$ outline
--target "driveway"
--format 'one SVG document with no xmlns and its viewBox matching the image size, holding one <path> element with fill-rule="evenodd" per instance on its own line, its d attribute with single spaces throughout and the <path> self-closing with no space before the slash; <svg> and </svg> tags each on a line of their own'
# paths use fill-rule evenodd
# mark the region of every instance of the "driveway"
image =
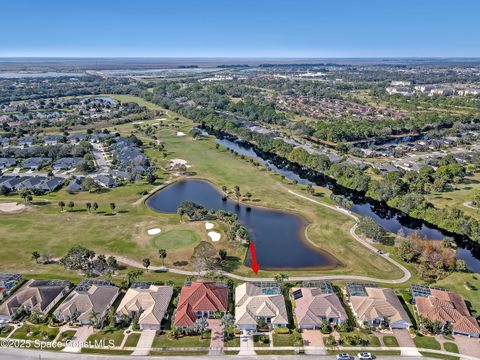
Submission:
<svg viewBox="0 0 480 360">
<path fill-rule="evenodd" d="M 156 332 L 156 330 L 143 330 L 141 333 L 140 337 L 135 349 L 132 354 L 133 355 L 140 356 L 144 356 L 149 355 L 150 350 L 152 346 Z"/>
<path fill-rule="evenodd" d="M 211 331 L 211 338 L 209 355 L 223 355 L 224 339 L 224 334 L 223 327 L 221 323 L 221 320 L 217 319 L 208 319 L 208 324 Z"/>
<path fill-rule="evenodd" d="M 86 343 L 87 339 L 93 334 L 94 330 L 92 326 L 88 326 L 84 325 L 84 326 L 79 327 L 72 339 L 72 346 L 68 346 L 63 349 L 64 352 L 80 353 L 82 348 L 82 344 Z"/>
<path fill-rule="evenodd" d="M 480 357 L 480 340 L 477 338 L 470 338 L 466 336 L 456 335 L 455 336 L 455 341 L 454 341 L 457 345 L 459 349 L 459 353 L 462 354 L 472 356 Z"/>
<path fill-rule="evenodd" d="M 392 329 L 393 333 L 396 338 L 399 345 L 399 347 L 403 347 L 406 348 L 401 350 L 401 355 L 404 356 L 415 356 L 420 357 L 421 355 L 417 349 L 415 344 L 413 340 L 410 335 L 409 331 L 405 329 Z"/>
<path fill-rule="evenodd" d="M 324 346 L 323 338 L 323 334 L 318 330 L 303 330 L 302 333 L 303 342 L 305 349 L 305 353 L 308 355 L 325 355 L 327 354 L 326 350 Z"/>
<path fill-rule="evenodd" d="M 251 355 L 255 356 L 256 352 L 254 351 L 253 332 L 242 331 L 241 335 L 240 336 L 240 351 L 238 355 Z"/>
</svg>

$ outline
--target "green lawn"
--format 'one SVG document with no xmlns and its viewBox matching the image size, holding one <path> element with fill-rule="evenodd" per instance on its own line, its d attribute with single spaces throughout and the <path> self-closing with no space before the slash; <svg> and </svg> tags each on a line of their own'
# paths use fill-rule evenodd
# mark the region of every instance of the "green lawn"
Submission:
<svg viewBox="0 0 480 360">
<path fill-rule="evenodd" d="M 458 347 L 456 343 L 452 342 L 445 342 L 443 345 L 445 351 L 451 352 L 454 353 L 459 353 Z"/>
<path fill-rule="evenodd" d="M 270 345 L 270 343 L 268 335 L 255 335 L 253 336 L 254 346 L 257 347 L 269 347 Z"/>
<path fill-rule="evenodd" d="M 28 324 L 19 328 L 12 334 L 11 338 L 20 339 L 36 340 L 47 341 L 52 341 L 56 337 L 59 332 L 59 328 L 50 328 L 46 325 L 28 325 Z"/>
<path fill-rule="evenodd" d="M 425 352 L 421 351 L 423 352 L 420 352 L 422 356 L 426 357 L 435 358 L 446 360 L 459 360 L 459 357 L 435 353 Z"/>
<path fill-rule="evenodd" d="M 120 346 L 124 338 L 123 329 L 115 330 L 110 330 L 106 329 L 108 330 L 102 330 L 95 333 L 88 338 L 88 342 L 92 342 L 104 340 L 105 344 L 105 346 Z"/>
<path fill-rule="evenodd" d="M 340 339 L 343 340 L 347 337 L 357 336 L 368 341 L 368 345 L 366 346 L 381 346 L 379 338 L 371 334 L 369 334 L 363 331 L 353 331 L 355 332 L 345 333 L 341 333 L 340 335 Z M 344 341 L 344 346 L 363 346 L 361 345 L 349 345 L 345 342 Z"/>
<path fill-rule="evenodd" d="M 175 249 L 194 247 L 200 242 L 200 238 L 197 233 L 189 229 L 178 229 L 164 232 L 151 238 L 150 243 L 153 248 L 158 249 L 174 250 Z"/>
<path fill-rule="evenodd" d="M 414 339 L 415 345 L 419 348 L 431 349 L 436 350 L 441 350 L 441 346 L 439 342 L 432 336 L 424 336 L 420 334 L 417 334 Z"/>
<path fill-rule="evenodd" d="M 276 346 L 294 346 L 294 335 L 292 334 L 275 334 L 274 332 L 273 337 L 273 345 Z"/>
<path fill-rule="evenodd" d="M 399 345 L 397 340 L 395 336 L 384 336 L 383 339 L 384 345 L 388 347 L 398 347 Z"/>
<path fill-rule="evenodd" d="M 0 338 L 6 337 L 14 328 L 14 327 L 10 325 L 6 325 L 6 326 L 0 329 Z"/>
<path fill-rule="evenodd" d="M 73 338 L 77 331 L 75 330 L 68 330 L 66 331 L 65 331 L 60 334 L 59 341 L 64 342 L 71 340 Z"/>
<path fill-rule="evenodd" d="M 129 334 L 127 339 L 125 343 L 125 347 L 134 347 L 136 346 L 141 335 L 140 333 L 132 333 L 130 334 Z"/>
<path fill-rule="evenodd" d="M 150 356 L 198 356 L 207 355 L 209 351 L 203 351 L 199 350 L 193 351 L 181 351 L 163 350 L 158 352 L 154 351 L 150 352 Z"/>
<path fill-rule="evenodd" d="M 210 347 L 210 334 L 205 334 L 201 340 L 201 336 L 185 336 L 174 339 L 170 338 L 166 335 L 156 336 L 153 342 L 152 348 L 175 347 Z"/>
<path fill-rule="evenodd" d="M 236 337 L 230 338 L 232 339 L 226 340 L 224 342 L 224 346 L 227 347 L 239 347 L 240 345 L 240 337 L 234 336 Z"/>
</svg>

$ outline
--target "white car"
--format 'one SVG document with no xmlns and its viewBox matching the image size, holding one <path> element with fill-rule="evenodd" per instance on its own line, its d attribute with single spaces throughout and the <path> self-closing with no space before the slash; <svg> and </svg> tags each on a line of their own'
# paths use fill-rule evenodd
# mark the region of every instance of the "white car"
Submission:
<svg viewBox="0 0 480 360">
<path fill-rule="evenodd" d="M 339 353 L 341 354 L 337 354 L 336 357 L 337 360 L 351 360 L 352 358 L 349 354 L 345 353 Z"/>
<path fill-rule="evenodd" d="M 360 360 L 369 360 L 373 359 L 372 354 L 368 352 L 360 352 L 362 353 L 358 353 L 358 355 L 357 355 Z"/>
</svg>

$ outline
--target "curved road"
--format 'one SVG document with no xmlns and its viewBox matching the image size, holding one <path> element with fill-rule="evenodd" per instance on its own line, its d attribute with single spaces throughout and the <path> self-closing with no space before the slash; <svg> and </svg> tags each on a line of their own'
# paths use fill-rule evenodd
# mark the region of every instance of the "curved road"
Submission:
<svg viewBox="0 0 480 360">
<path fill-rule="evenodd" d="M 404 273 L 400 279 L 388 280 L 364 276 L 348 275 L 334 275 L 312 276 L 295 276 L 289 277 L 289 280 L 294 281 L 323 280 L 349 280 L 375 282 L 389 284 L 400 284 L 408 281 L 411 277 L 410 271 L 393 259 L 388 256 L 384 256 L 385 259 L 400 269 Z M 350 217 L 356 221 L 355 225 L 350 229 L 350 233 L 355 240 L 359 242 L 368 249 L 377 254 L 377 249 L 373 246 L 359 237 L 355 232 L 358 225 L 359 218 L 347 210 L 330 205 L 322 203 L 318 201 L 297 193 L 291 190 L 287 190 L 290 194 L 341 213 Z M 273 281 L 273 278 L 259 277 L 246 277 L 219 270 L 215 272 L 230 278 L 246 282 L 251 281 Z M 148 268 L 154 271 L 167 272 L 190 276 L 202 275 L 207 272 L 199 272 L 201 273 L 171 268 L 151 266 Z M 137 261 L 120 256 L 114 255 L 119 262 L 137 268 L 144 269 L 143 264 Z"/>
</svg>

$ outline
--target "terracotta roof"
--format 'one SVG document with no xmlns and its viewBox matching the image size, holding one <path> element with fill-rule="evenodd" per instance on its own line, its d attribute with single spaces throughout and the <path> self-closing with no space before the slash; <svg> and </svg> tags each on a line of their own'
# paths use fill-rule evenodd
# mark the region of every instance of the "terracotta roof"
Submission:
<svg viewBox="0 0 480 360">
<path fill-rule="evenodd" d="M 452 323 L 454 332 L 455 331 L 472 334 L 480 334 L 480 327 L 475 318 L 471 316 L 464 300 L 461 296 L 455 293 L 437 289 L 431 289 L 431 297 L 416 297 L 415 300 L 417 311 L 420 316 L 432 322 L 438 321 L 443 324 L 448 323 Z"/>
<path fill-rule="evenodd" d="M 196 319 L 196 312 L 201 311 L 226 312 L 228 304 L 228 290 L 226 286 L 220 286 L 214 282 L 192 282 L 190 286 L 184 286 L 181 291 L 177 308 L 174 325 L 177 327 L 188 327 L 193 325 Z"/>
</svg>

